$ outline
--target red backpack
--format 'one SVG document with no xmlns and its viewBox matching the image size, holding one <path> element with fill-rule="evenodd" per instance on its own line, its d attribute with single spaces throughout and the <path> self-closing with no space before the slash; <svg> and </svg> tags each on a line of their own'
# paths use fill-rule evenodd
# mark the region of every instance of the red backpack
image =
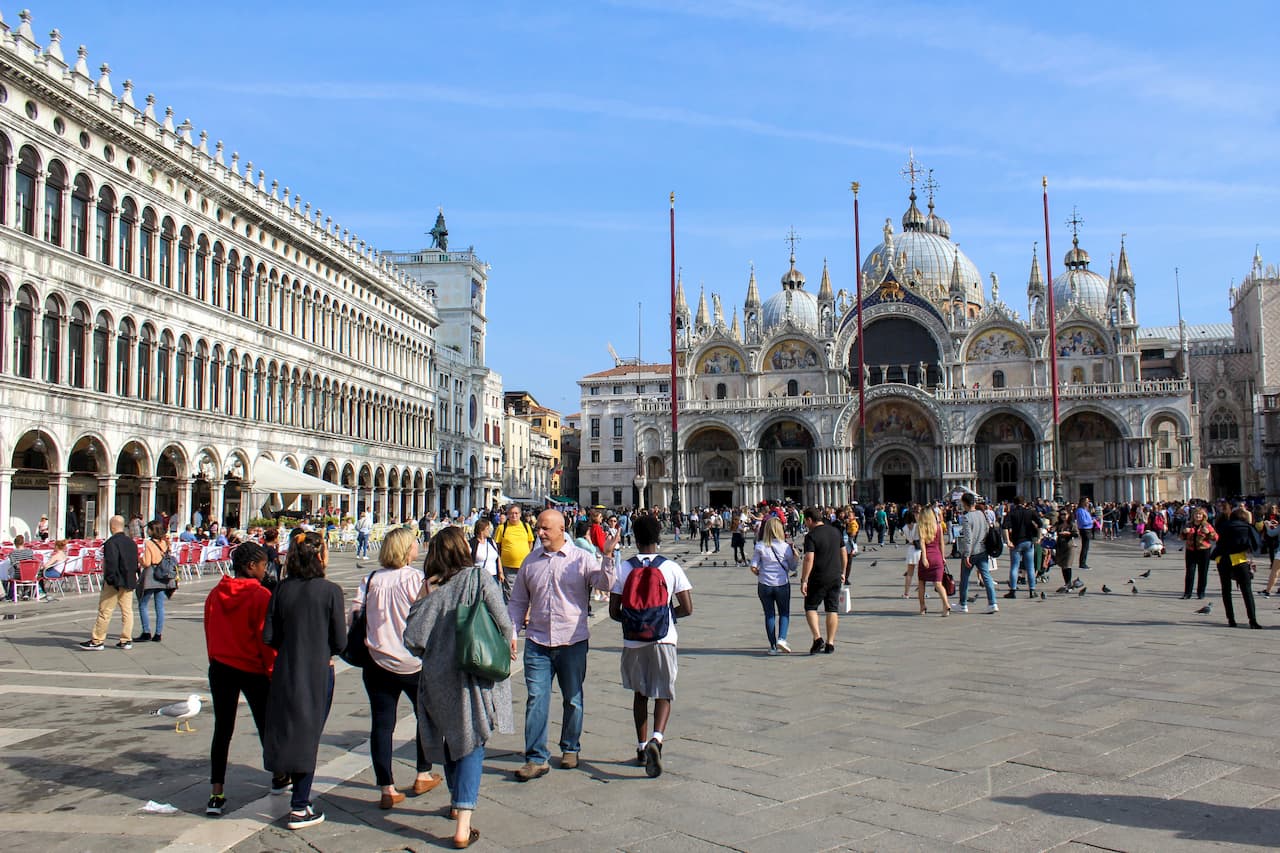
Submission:
<svg viewBox="0 0 1280 853">
<path fill-rule="evenodd" d="M 638 555 L 627 560 L 632 568 L 624 584 L 621 596 L 621 611 L 624 640 L 647 642 L 654 642 L 665 637 L 669 630 L 671 617 L 670 594 L 665 577 L 660 568 L 665 559 L 655 555 L 647 565 L 642 562 L 643 558 Z"/>
</svg>

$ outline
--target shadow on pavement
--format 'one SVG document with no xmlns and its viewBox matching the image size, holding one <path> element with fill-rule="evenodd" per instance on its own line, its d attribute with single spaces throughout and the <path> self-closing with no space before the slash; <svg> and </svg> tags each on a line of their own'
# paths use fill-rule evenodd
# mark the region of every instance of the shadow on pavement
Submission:
<svg viewBox="0 0 1280 853">
<path fill-rule="evenodd" d="M 1165 799 L 1142 796 L 1053 793 L 1044 793 L 1026 797 L 1001 796 L 992 798 L 996 802 L 1031 808 L 1047 814 L 1083 818 L 1108 824 L 1177 832 L 1180 838 L 1230 843 L 1270 845 L 1275 843 L 1275 811 L 1213 804 L 1193 800 Z"/>
</svg>

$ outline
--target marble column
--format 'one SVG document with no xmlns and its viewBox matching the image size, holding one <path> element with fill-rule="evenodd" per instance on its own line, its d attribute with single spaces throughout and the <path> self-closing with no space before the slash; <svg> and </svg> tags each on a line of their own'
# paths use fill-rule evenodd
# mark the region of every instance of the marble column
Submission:
<svg viewBox="0 0 1280 853">
<path fill-rule="evenodd" d="M 49 513 L 51 531 L 53 539 L 61 539 L 66 537 L 66 517 L 68 494 L 68 484 L 70 472 L 49 472 Z"/>
<path fill-rule="evenodd" d="M 179 520 L 179 531 L 184 530 L 186 525 L 190 523 L 192 514 L 191 503 L 191 490 L 192 480 L 188 478 L 178 478 L 175 483 L 177 503 L 176 514 Z"/>
<path fill-rule="evenodd" d="M 90 530 L 88 526 L 88 518 L 84 519 L 84 538 L 99 537 L 104 537 L 109 534 L 107 522 L 111 516 L 115 514 L 117 474 L 98 476 L 99 489 L 94 530 Z"/>
<path fill-rule="evenodd" d="M 11 535 L 9 528 L 9 522 L 12 511 L 12 480 L 15 469 L 7 468 L 0 468 L 0 539 L 9 539 Z"/>
<path fill-rule="evenodd" d="M 156 497 L 158 477 L 141 477 L 140 481 L 141 495 L 141 510 L 144 521 L 148 523 L 156 517 Z"/>
</svg>

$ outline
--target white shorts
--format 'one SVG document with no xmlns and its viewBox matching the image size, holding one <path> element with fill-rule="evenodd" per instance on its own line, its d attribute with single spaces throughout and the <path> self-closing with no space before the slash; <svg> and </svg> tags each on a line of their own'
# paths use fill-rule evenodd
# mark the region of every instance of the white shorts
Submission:
<svg viewBox="0 0 1280 853">
<path fill-rule="evenodd" d="M 921 554 L 920 550 L 915 548 L 909 547 L 906 556 L 906 563 L 909 567 L 915 565 L 919 562 Z"/>
</svg>

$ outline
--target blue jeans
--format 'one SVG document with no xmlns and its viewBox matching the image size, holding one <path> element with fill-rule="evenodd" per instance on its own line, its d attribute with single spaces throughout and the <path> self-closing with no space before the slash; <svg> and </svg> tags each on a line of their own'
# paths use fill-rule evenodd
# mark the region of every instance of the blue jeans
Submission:
<svg viewBox="0 0 1280 853">
<path fill-rule="evenodd" d="M 475 810 L 477 804 L 485 754 L 485 748 L 482 743 L 469 754 L 457 760 L 449 759 L 447 745 L 444 766 L 445 779 L 451 795 L 451 806 L 455 809 Z"/>
<path fill-rule="evenodd" d="M 789 616 L 791 589 L 789 582 L 778 586 L 770 586 L 763 584 L 757 585 L 758 595 L 764 609 L 766 633 L 771 648 L 776 647 L 778 639 L 786 641 L 789 625 Z"/>
<path fill-rule="evenodd" d="M 1010 554 L 1010 564 L 1009 587 L 1012 592 L 1017 590 L 1018 577 L 1020 565 L 1026 570 L 1029 590 L 1034 592 L 1036 583 L 1036 568 L 1034 564 L 1034 551 L 1035 543 L 1031 541 L 1024 541 L 1015 545 Z"/>
<path fill-rule="evenodd" d="M 357 531 L 356 557 L 367 557 L 368 553 L 369 539 L 369 534 Z"/>
<path fill-rule="evenodd" d="M 563 700 L 563 712 L 560 744 L 561 752 L 579 753 L 581 732 L 583 724 L 583 685 L 585 678 L 588 648 L 587 639 L 568 646 L 548 647 L 527 639 L 523 658 L 527 695 L 525 726 L 526 761 L 544 765 L 549 759 L 547 745 L 549 714 L 553 674 L 559 684 Z"/>
<path fill-rule="evenodd" d="M 154 602 L 154 608 L 156 616 L 156 623 L 155 634 L 162 634 L 165 620 L 165 606 L 167 599 L 164 589 L 151 589 L 142 592 L 139 598 L 139 609 L 143 633 L 151 634 L 148 606 L 149 602 Z"/>
<path fill-rule="evenodd" d="M 959 585 L 960 605 L 968 605 L 968 588 L 971 572 L 976 568 L 987 593 L 988 605 L 996 605 L 995 585 L 988 568 L 989 560 L 985 553 L 970 557 L 970 566 L 962 566 L 961 580 Z"/>
</svg>

